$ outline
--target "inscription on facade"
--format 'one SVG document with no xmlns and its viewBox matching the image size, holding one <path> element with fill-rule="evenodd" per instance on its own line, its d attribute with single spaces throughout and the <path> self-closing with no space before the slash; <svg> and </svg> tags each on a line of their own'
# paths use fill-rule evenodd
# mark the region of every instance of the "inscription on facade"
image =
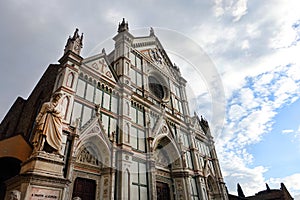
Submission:
<svg viewBox="0 0 300 200">
<path fill-rule="evenodd" d="M 58 200 L 60 197 L 60 191 L 58 190 L 48 189 L 46 188 L 32 187 L 30 194 L 29 200 Z"/>
</svg>

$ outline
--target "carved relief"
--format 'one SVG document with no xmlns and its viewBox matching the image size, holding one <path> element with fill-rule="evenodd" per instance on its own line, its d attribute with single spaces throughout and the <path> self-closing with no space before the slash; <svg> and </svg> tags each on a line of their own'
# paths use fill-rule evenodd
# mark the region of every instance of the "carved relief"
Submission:
<svg viewBox="0 0 300 200">
<path fill-rule="evenodd" d="M 98 159 L 88 151 L 85 147 L 81 147 L 81 149 L 79 155 L 78 155 L 76 160 L 79 162 L 93 165 L 97 166 L 101 166 L 101 165 Z"/>
<path fill-rule="evenodd" d="M 86 61 L 84 64 L 90 68 L 107 77 L 112 80 L 113 80 L 113 76 L 111 71 L 110 71 L 109 67 L 104 58 L 101 58 L 95 61 L 89 62 L 91 61 Z"/>
<path fill-rule="evenodd" d="M 108 176 L 104 176 L 103 181 L 103 195 L 102 199 L 109 199 L 109 191 L 110 181 Z"/>
<path fill-rule="evenodd" d="M 165 167 L 169 167 L 167 166 L 171 163 L 170 162 L 166 153 L 162 150 L 157 149 L 155 152 L 154 157 L 157 165 L 159 165 Z"/>
<path fill-rule="evenodd" d="M 184 198 L 183 192 L 184 194 L 183 189 L 184 191 L 183 185 L 181 181 L 182 180 L 177 180 L 176 183 L 177 195 L 178 199 L 183 200 Z"/>
<path fill-rule="evenodd" d="M 158 64 L 162 64 L 163 62 L 162 56 L 161 56 L 160 52 L 156 49 L 150 49 L 150 52 L 149 52 L 151 59 L 157 63 Z"/>
</svg>

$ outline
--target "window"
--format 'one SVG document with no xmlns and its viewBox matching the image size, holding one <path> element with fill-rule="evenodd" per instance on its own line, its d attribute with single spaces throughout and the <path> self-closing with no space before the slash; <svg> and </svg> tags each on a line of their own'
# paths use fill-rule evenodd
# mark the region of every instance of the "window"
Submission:
<svg viewBox="0 0 300 200">
<path fill-rule="evenodd" d="M 74 104 L 72 114 L 71 123 L 72 121 L 73 125 L 77 118 L 80 118 L 80 122 L 79 127 L 81 127 L 91 119 L 93 113 L 93 109 L 89 107 L 84 105 L 77 102 L 74 102 Z"/>
<path fill-rule="evenodd" d="M 186 162 L 187 166 L 189 169 L 193 169 L 193 165 L 191 152 L 189 151 L 187 151 L 186 154 Z"/>
<path fill-rule="evenodd" d="M 91 119 L 92 115 L 92 109 L 86 106 L 84 106 L 82 117 L 81 120 L 82 118 L 82 126 L 84 125 Z"/>
<path fill-rule="evenodd" d="M 173 100 L 173 107 L 175 110 L 176 111 L 180 113 L 183 113 L 182 103 L 178 98 L 174 97 Z"/>
<path fill-rule="evenodd" d="M 142 61 L 140 57 L 136 56 L 136 61 L 135 66 L 140 70 L 142 70 Z"/>
<path fill-rule="evenodd" d="M 73 73 L 69 73 L 67 79 L 67 84 L 66 85 L 71 88 L 72 88 L 73 85 L 74 75 Z"/>
<path fill-rule="evenodd" d="M 131 117 L 133 122 L 138 124 L 139 125 L 144 126 L 144 113 L 143 109 L 132 106 L 131 109 Z"/>
<path fill-rule="evenodd" d="M 84 98 L 85 92 L 86 82 L 81 79 L 78 79 L 77 90 L 76 89 L 76 94 L 81 97 Z"/>
<path fill-rule="evenodd" d="M 214 171 L 214 167 L 213 162 L 214 161 L 210 160 L 208 162 L 210 168 Z"/>
<path fill-rule="evenodd" d="M 150 127 L 151 129 L 154 128 L 155 125 L 158 119 L 158 115 L 153 113 L 150 113 L 149 115 L 150 123 Z"/>
<path fill-rule="evenodd" d="M 180 98 L 181 97 L 180 92 L 180 90 L 178 86 L 176 85 L 174 85 L 175 91 L 175 95 Z"/>
<path fill-rule="evenodd" d="M 204 165 L 204 158 L 202 156 L 198 155 L 198 161 L 200 170 L 201 169 L 203 169 Z"/>
<path fill-rule="evenodd" d="M 114 113 L 118 113 L 118 98 L 115 96 L 111 96 L 111 111 Z"/>
<path fill-rule="evenodd" d="M 130 143 L 133 148 L 141 151 L 145 152 L 146 148 L 145 150 L 145 131 L 141 129 L 136 128 L 132 126 L 131 128 L 130 135 L 131 136 L 130 139 Z"/>
<path fill-rule="evenodd" d="M 191 192 L 191 199 L 194 200 L 199 200 L 199 198 L 197 188 L 196 179 L 194 178 L 190 178 Z"/>
<path fill-rule="evenodd" d="M 109 111 L 111 111 L 116 114 L 118 114 L 118 96 L 113 94 L 111 94 L 111 90 L 106 89 L 108 88 L 102 90 L 99 88 L 98 87 L 100 86 L 98 86 L 95 91 L 94 103 L 100 105 L 100 107 L 101 107 Z"/>
<path fill-rule="evenodd" d="M 110 109 L 110 94 L 109 94 L 105 92 L 103 94 L 103 102 L 102 107 L 108 110 Z"/>
<path fill-rule="evenodd" d="M 131 68 L 130 71 L 130 76 L 132 83 L 136 85 L 138 87 L 142 87 L 142 74 Z"/>
<path fill-rule="evenodd" d="M 131 184 L 130 199 L 133 200 L 146 200 L 148 199 L 147 184 L 147 175 L 146 164 L 141 162 L 134 161 L 132 162 L 131 171 L 131 178 L 132 182 Z"/>
<path fill-rule="evenodd" d="M 131 51 L 129 57 L 130 55 L 129 59 L 131 60 L 132 65 L 135 65 L 135 54 L 132 52 Z"/>
<path fill-rule="evenodd" d="M 101 120 L 104 128 L 107 133 L 109 132 L 109 116 L 105 114 L 102 114 L 101 116 Z"/>
<path fill-rule="evenodd" d="M 181 140 L 182 142 L 185 147 L 189 148 L 190 144 L 189 141 L 188 136 L 185 132 L 181 131 L 180 130 L 180 134 Z"/>
<path fill-rule="evenodd" d="M 102 95 L 103 91 L 98 88 L 96 88 L 95 95 L 94 103 L 100 105 L 101 107 L 102 103 Z"/>
<path fill-rule="evenodd" d="M 71 123 L 77 122 L 75 121 L 79 118 L 81 121 L 81 114 L 83 105 L 77 102 L 74 102 L 74 104 L 72 114 L 72 118 Z"/>
<path fill-rule="evenodd" d="M 203 142 L 198 139 L 196 139 L 196 144 L 198 151 L 203 155 L 207 155 L 205 156 L 211 157 L 210 150 L 208 146 Z"/>
<path fill-rule="evenodd" d="M 65 121 L 67 118 L 68 111 L 69 105 L 69 98 L 68 97 L 64 97 L 62 105 L 64 112 L 63 110 L 63 114 Z"/>
<path fill-rule="evenodd" d="M 130 54 L 130 58 L 132 65 L 134 65 L 138 70 L 142 70 L 142 59 L 140 57 L 136 55 L 132 52 Z"/>
<path fill-rule="evenodd" d="M 103 113 L 101 115 L 101 120 L 105 130 L 106 130 L 107 133 L 110 138 L 111 134 L 116 133 L 117 127 L 117 119 L 116 119 L 111 116 L 107 115 Z"/>
<path fill-rule="evenodd" d="M 164 92 L 163 86 L 161 84 L 158 80 L 158 79 L 153 76 L 149 76 L 148 80 L 149 84 L 149 88 L 152 93 L 159 99 L 163 99 L 165 95 Z"/>
<path fill-rule="evenodd" d="M 86 94 L 85 99 L 91 102 L 93 102 L 94 92 L 94 86 L 88 83 L 87 82 Z"/>
</svg>

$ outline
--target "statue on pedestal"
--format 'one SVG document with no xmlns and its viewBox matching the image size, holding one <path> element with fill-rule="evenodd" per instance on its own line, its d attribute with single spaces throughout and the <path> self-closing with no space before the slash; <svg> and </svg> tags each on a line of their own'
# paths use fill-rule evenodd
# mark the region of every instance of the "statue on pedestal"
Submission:
<svg viewBox="0 0 300 200">
<path fill-rule="evenodd" d="M 62 142 L 62 118 L 63 120 L 61 101 L 64 93 L 57 92 L 52 95 L 52 98 L 50 102 L 45 102 L 42 106 L 40 111 L 36 119 L 36 130 L 33 142 L 34 149 L 33 152 L 41 151 L 45 151 L 49 153 L 54 153 L 62 156 L 61 150 Z"/>
</svg>

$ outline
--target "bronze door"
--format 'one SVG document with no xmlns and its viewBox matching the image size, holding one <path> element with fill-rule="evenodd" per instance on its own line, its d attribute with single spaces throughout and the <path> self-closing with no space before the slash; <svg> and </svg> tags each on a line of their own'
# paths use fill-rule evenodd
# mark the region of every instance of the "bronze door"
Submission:
<svg viewBox="0 0 300 200">
<path fill-rule="evenodd" d="M 160 182 L 156 182 L 157 196 L 157 200 L 170 200 L 170 190 L 168 184 Z"/>
<path fill-rule="evenodd" d="M 81 178 L 76 178 L 74 185 L 73 193 L 72 197 L 80 197 L 81 199 L 82 200 L 95 200 L 96 184 L 94 180 L 87 179 Z"/>
</svg>

